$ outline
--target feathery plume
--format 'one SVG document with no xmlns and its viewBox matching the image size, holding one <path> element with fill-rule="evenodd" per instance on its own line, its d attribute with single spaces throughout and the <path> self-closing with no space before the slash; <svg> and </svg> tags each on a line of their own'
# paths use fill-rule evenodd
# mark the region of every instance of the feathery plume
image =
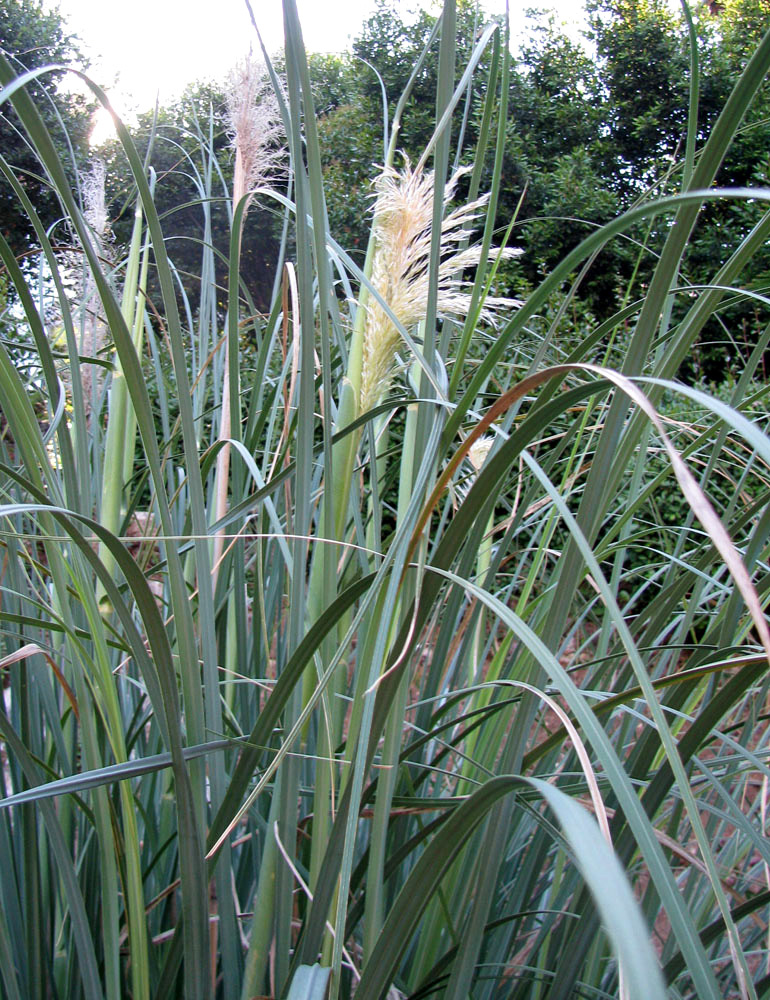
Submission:
<svg viewBox="0 0 770 1000">
<path fill-rule="evenodd" d="M 482 436 L 471 445 L 468 451 L 468 459 L 476 474 L 480 471 L 489 453 L 494 442 L 494 438 L 490 436 Z"/>
<path fill-rule="evenodd" d="M 402 171 L 386 167 L 375 183 L 376 195 L 374 222 L 376 249 L 372 273 L 372 285 L 404 327 L 414 326 L 426 316 L 429 284 L 434 185 L 434 175 L 411 167 L 408 161 Z M 460 276 L 465 269 L 480 264 L 481 247 L 458 248 L 467 239 L 486 201 L 485 197 L 453 210 L 443 219 L 438 281 L 438 314 L 462 320 L 467 314 L 472 301 Z M 369 305 L 364 338 L 359 411 L 364 412 L 374 406 L 388 388 L 395 365 L 395 354 L 402 342 L 399 331 L 378 301 L 372 298 Z M 490 321 L 498 308 L 516 306 L 515 300 L 487 297 L 481 315 L 482 320 Z M 445 208 L 453 200 L 459 180 L 468 169 L 461 169 L 446 183 L 444 197 Z M 508 258 L 518 252 L 508 248 L 502 254 Z M 489 256 L 500 252 L 494 247 Z"/>
<path fill-rule="evenodd" d="M 102 252 L 105 244 L 110 237 L 109 230 L 109 223 L 105 197 L 106 169 L 104 161 L 96 157 L 92 162 L 89 172 L 82 177 L 82 189 L 85 218 L 92 230 L 95 248 L 98 254 Z"/>
<path fill-rule="evenodd" d="M 234 203 L 255 188 L 267 184 L 278 171 L 285 155 L 281 141 L 283 133 L 277 100 L 264 66 L 250 54 L 235 65 L 228 76 L 225 87 L 226 121 L 229 137 L 236 154 Z"/>
<path fill-rule="evenodd" d="M 475 441 L 468 449 L 466 459 L 472 470 L 469 474 L 451 482 L 448 487 L 454 509 L 457 510 L 462 502 L 466 499 L 481 470 L 496 438 L 492 435 L 485 435 Z"/>
<path fill-rule="evenodd" d="M 103 160 L 96 158 L 91 162 L 89 171 L 82 176 L 83 213 L 89 228 L 88 239 L 93 252 L 103 259 L 110 259 L 112 234 L 110 228 L 105 196 L 106 168 Z M 106 340 L 107 328 L 95 282 L 85 254 L 81 254 L 79 259 L 80 283 L 80 298 L 83 315 L 81 335 L 81 351 L 85 356 L 96 357 L 103 348 Z M 87 412 L 90 416 L 93 388 L 101 385 L 103 378 L 100 370 L 89 363 L 81 366 L 81 384 Z"/>
</svg>

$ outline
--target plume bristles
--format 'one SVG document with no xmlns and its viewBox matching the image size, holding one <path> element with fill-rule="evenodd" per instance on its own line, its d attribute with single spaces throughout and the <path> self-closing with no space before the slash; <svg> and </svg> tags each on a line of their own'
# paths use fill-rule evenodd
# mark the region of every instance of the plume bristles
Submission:
<svg viewBox="0 0 770 1000">
<path fill-rule="evenodd" d="M 239 159 L 243 185 L 242 195 L 273 180 L 283 161 L 285 152 L 281 142 L 283 133 L 277 100 L 264 66 L 250 54 L 235 65 L 228 77 L 225 88 L 226 116 L 229 137 Z"/>
<path fill-rule="evenodd" d="M 414 326 L 426 317 L 429 286 L 434 189 L 434 173 L 416 170 L 407 162 L 403 170 L 385 168 L 375 183 L 374 225 L 376 245 L 372 274 L 373 286 L 403 327 Z M 439 265 L 437 306 L 439 315 L 460 319 L 467 315 L 472 301 L 460 276 L 465 269 L 479 265 L 481 258 L 481 247 L 458 249 L 468 238 L 487 201 L 482 198 L 455 209 L 444 218 L 441 229 L 441 257 Z M 359 411 L 364 412 L 377 403 L 389 386 L 396 360 L 396 353 L 402 341 L 399 331 L 378 301 L 372 297 L 369 303 L 364 340 Z M 514 300 L 486 298 L 480 318 L 489 322 L 497 308 L 515 306 Z M 453 200 L 459 180 L 468 170 L 460 169 L 446 184 L 444 196 L 445 208 Z M 511 256 L 517 251 L 507 250 L 502 255 Z M 496 247 L 489 255 L 501 253 Z"/>
</svg>

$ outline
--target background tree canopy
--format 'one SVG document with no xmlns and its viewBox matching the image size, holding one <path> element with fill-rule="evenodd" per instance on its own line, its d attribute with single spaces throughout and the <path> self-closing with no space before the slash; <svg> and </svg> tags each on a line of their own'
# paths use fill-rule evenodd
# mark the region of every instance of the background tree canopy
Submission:
<svg viewBox="0 0 770 1000">
<path fill-rule="evenodd" d="M 583 44 L 573 39 L 552 16 L 532 12 L 509 79 L 509 113 L 497 223 L 502 232 L 516 214 L 512 240 L 524 253 L 503 269 L 507 293 L 523 294 L 590 231 L 651 193 L 675 192 L 681 184 L 691 68 L 687 23 L 665 0 L 587 0 L 588 30 Z M 384 157 L 384 144 L 395 104 L 435 26 L 437 16 L 427 11 L 405 12 L 398 0 L 380 0 L 346 55 L 312 55 L 310 65 L 318 113 L 330 226 L 350 253 L 362 260 L 372 202 L 372 179 Z M 228 248 L 228 199 L 234 163 L 225 154 L 223 173 L 212 169 L 226 145 L 221 87 L 193 83 L 179 101 L 142 116 L 136 134 L 154 172 L 180 282 L 193 313 L 198 304 L 194 281 L 203 240 L 212 240 L 223 275 Z M 770 15 L 769 0 L 727 0 L 693 5 L 692 16 L 698 47 L 700 88 L 697 111 L 700 136 L 707 134 Z M 576 305 L 601 318 L 617 307 L 620 297 L 643 291 L 663 236 L 653 226 L 605 249 L 582 280 Z M 13 0 L 0 11 L 1 45 L 28 67 L 81 58 L 57 14 L 45 14 L 33 0 Z M 266 308 L 273 287 L 279 242 L 278 215 L 264 199 L 250 212 L 244 238 L 242 279 L 257 308 Z M 702 210 L 709 222 L 690 244 L 681 284 L 704 282 L 715 254 L 714 235 L 723 232 L 726 243 L 745 235 L 757 221 L 761 208 L 752 202 L 716 201 Z M 766 122 L 770 101 L 765 84 L 716 178 L 724 187 L 766 182 L 770 153 Z M 439 50 L 436 42 L 417 79 L 402 121 L 398 144 L 403 156 L 415 162 L 431 138 Z M 686 378 L 721 379 L 753 338 L 754 314 L 744 301 L 746 344 L 727 343 L 715 320 L 705 332 L 699 349 L 680 373 Z M 114 229 L 120 242 L 129 240 L 131 176 L 115 144 L 99 152 L 107 160 Z M 5 124 L 4 152 L 52 223 L 58 209 L 32 165 L 11 117 Z M 468 95 L 463 119 L 465 160 L 472 161 L 491 58 L 487 50 Z M 483 21 L 473 0 L 458 3 L 458 68 L 465 65 Z M 16 253 L 24 252 L 29 227 L 4 186 L 0 224 Z M 77 160 L 87 156 L 85 107 L 80 99 L 65 95 L 62 106 Z M 769 281 L 766 252 L 752 261 L 752 288 L 760 292 Z M 54 134 L 56 113 L 51 103 L 49 113 Z M 202 146 L 213 155 L 202 162 Z"/>
<path fill-rule="evenodd" d="M 50 65 L 70 65 L 87 68 L 76 38 L 69 34 L 60 12 L 44 10 L 40 0 L 5 0 L 0 7 L 0 48 L 8 55 L 19 72 L 38 69 Z M 82 164 L 88 156 L 88 136 L 92 108 L 82 96 L 68 92 L 61 87 L 67 72 L 54 69 L 29 82 L 27 89 L 35 101 L 64 163 L 71 168 L 71 177 L 76 177 L 75 164 Z M 45 178 L 40 176 L 40 167 L 18 125 L 18 118 L 7 101 L 0 109 L 0 127 L 2 155 L 20 179 L 45 225 L 50 225 L 61 217 L 61 210 L 55 195 L 51 193 Z M 15 254 L 22 254 L 33 240 L 33 229 L 28 217 L 4 182 L 0 187 L 0 230 Z"/>
<path fill-rule="evenodd" d="M 197 309 L 200 289 L 193 275 L 200 274 L 200 262 L 204 243 L 210 243 L 215 249 L 220 292 L 219 302 L 223 311 L 227 293 L 222 279 L 226 272 L 229 248 L 231 199 L 234 161 L 225 127 L 225 100 L 222 88 L 197 84 L 189 87 L 178 102 L 141 115 L 134 132 L 137 147 L 145 154 L 154 174 L 156 203 L 162 215 L 180 285 L 193 312 Z M 242 279 L 258 308 L 265 309 L 270 300 L 275 274 L 280 234 L 270 203 L 260 198 L 256 208 L 249 212 L 242 240 Z M 118 144 L 113 142 L 102 151 L 108 163 L 108 190 L 117 209 L 114 230 L 119 240 L 128 242 L 133 221 L 131 209 L 133 188 L 127 163 Z"/>
<path fill-rule="evenodd" d="M 586 45 L 575 42 L 551 16 L 530 14 L 531 29 L 521 43 L 509 86 L 509 116 L 498 224 L 503 229 L 521 204 L 513 239 L 525 251 L 507 274 L 514 291 L 526 291 L 590 231 L 651 193 L 675 192 L 681 184 L 690 76 L 688 29 L 682 15 L 663 0 L 589 0 Z M 382 158 L 383 87 L 388 96 L 400 93 L 436 21 L 425 11 L 405 21 L 396 4 L 382 0 L 353 45 L 353 55 L 342 59 L 318 58 L 312 62 L 323 112 L 321 135 L 325 145 L 328 209 L 338 232 L 348 233 L 350 250 L 361 250 L 373 164 Z M 770 14 L 768 0 L 731 0 L 726 4 L 702 3 L 692 8 L 701 83 L 697 113 L 701 138 L 709 131 Z M 638 233 L 639 246 L 628 241 L 606 248 L 583 281 L 580 293 L 585 306 L 602 317 L 618 305 L 618 289 L 643 291 L 663 236 L 652 228 Z M 766 181 L 770 144 L 764 124 L 770 108 L 765 84 L 716 181 L 726 187 Z M 720 200 L 703 211 L 718 227 L 702 226 L 686 258 L 683 284 L 705 281 L 715 255 L 712 235 L 721 229 L 726 239 L 744 236 L 760 217 L 759 204 Z M 426 63 L 404 120 L 400 148 L 415 159 L 427 143 L 436 72 L 436 60 Z M 721 330 L 712 322 L 698 353 L 682 372 L 683 377 L 723 378 L 727 362 L 737 362 L 742 345 L 726 344 Z M 474 3 L 459 4 L 460 34 L 468 52 L 480 25 Z M 484 73 L 469 96 L 469 150 L 478 131 Z M 753 261 L 755 291 L 766 287 L 768 259 L 766 252 Z M 744 303 L 746 331 L 755 319 Z"/>
</svg>

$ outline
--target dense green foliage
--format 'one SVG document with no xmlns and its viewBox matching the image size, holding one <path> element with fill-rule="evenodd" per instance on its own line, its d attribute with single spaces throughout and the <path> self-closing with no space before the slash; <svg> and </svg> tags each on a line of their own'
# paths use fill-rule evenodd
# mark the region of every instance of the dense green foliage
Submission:
<svg viewBox="0 0 770 1000">
<path fill-rule="evenodd" d="M 115 249 L 105 253 L 97 172 L 70 177 L 38 90 L 15 87 L 17 67 L 0 57 L 0 107 L 13 109 L 70 236 L 62 248 L 3 148 L 0 167 L 41 266 L 0 236 L 0 670 L 0 849 L 0 996 L 23 1000 L 216 1000 L 443 997 L 447 1000 L 716 1000 L 770 996 L 767 966 L 770 601 L 770 411 L 763 367 L 770 331 L 762 286 L 770 228 L 762 149 L 770 43 L 756 0 L 734 0 L 721 15 L 698 8 L 691 39 L 664 5 L 608 0 L 593 9 L 596 63 L 547 23 L 512 60 L 505 24 L 482 25 L 470 4 L 445 0 L 439 21 L 425 14 L 405 25 L 382 3 L 356 43 L 356 60 L 306 58 L 294 0 L 284 0 L 286 57 L 272 75 L 289 165 L 249 199 L 254 152 L 275 153 L 241 125 L 229 145 L 218 94 L 198 88 L 107 150 Z M 719 337 L 720 388 L 710 393 L 676 380 L 711 364 L 701 340 Z M 628 63 L 647 83 L 634 89 L 620 71 Z M 525 253 L 503 256 L 504 239 Z"/>
<path fill-rule="evenodd" d="M 44 10 L 41 0 L 7 0 L 0 8 L 0 50 L 5 52 L 18 72 L 38 70 L 52 65 L 86 67 L 76 39 L 69 35 L 59 12 Z M 66 73 L 63 69 L 47 70 L 28 84 L 28 91 L 38 102 L 41 114 L 71 179 L 76 179 L 78 165 L 82 166 L 88 151 L 87 143 L 91 110 L 81 96 L 61 93 L 60 85 Z M 56 196 L 41 173 L 38 159 L 30 148 L 15 112 L 7 104 L 0 115 L 3 154 L 18 173 L 43 222 L 48 226 L 60 220 L 60 207 Z M 15 252 L 19 255 L 34 243 L 34 232 L 27 216 L 5 182 L 0 185 L 0 230 Z M 61 238 L 67 240 L 66 231 Z"/>
<path fill-rule="evenodd" d="M 532 19 L 530 36 L 518 40 L 518 57 L 510 75 L 504 160 L 497 223 L 502 230 L 518 212 L 513 240 L 524 252 L 509 277 L 516 292 L 530 288 L 596 227 L 632 205 L 650 189 L 665 195 L 681 186 L 690 84 L 690 58 L 687 25 L 680 10 L 663 1 L 598 0 L 589 5 L 591 29 L 588 48 L 577 44 L 554 20 Z M 396 6 L 382 0 L 353 46 L 353 57 L 310 59 L 321 116 L 320 133 L 331 224 L 348 250 L 364 252 L 372 165 L 383 161 L 383 86 L 392 106 L 429 36 L 436 19 L 424 12 L 404 23 Z M 702 141 L 712 127 L 770 13 L 766 0 L 737 0 L 694 10 L 700 78 L 696 136 Z M 665 234 L 645 224 L 605 250 L 583 280 L 579 293 L 597 317 L 607 318 L 625 297 L 643 293 Z M 746 236 L 763 211 L 757 204 L 718 202 L 705 209 L 710 225 L 698 227 L 683 264 L 683 279 L 697 285 L 707 281 L 723 246 Z M 770 157 L 766 123 L 770 110 L 770 89 L 762 88 L 715 180 L 726 187 L 766 183 Z M 437 66 L 435 54 L 420 73 L 399 138 L 399 145 L 414 161 L 430 139 Z M 720 381 L 726 370 L 739 371 L 748 345 L 726 343 L 724 333 L 713 323 L 682 375 Z M 483 105 L 486 58 L 468 96 L 466 161 L 471 163 Z M 464 56 L 478 29 L 478 15 L 471 3 L 458 4 L 458 30 Z M 767 253 L 759 253 L 752 262 L 751 281 L 757 292 L 765 288 L 770 262 Z M 749 330 L 757 319 L 755 311 L 745 303 L 739 308 Z"/>
</svg>

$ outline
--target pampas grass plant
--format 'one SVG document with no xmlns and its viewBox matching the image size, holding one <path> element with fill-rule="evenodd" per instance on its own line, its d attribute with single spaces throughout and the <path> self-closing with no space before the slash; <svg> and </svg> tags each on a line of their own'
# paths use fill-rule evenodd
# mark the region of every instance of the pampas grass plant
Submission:
<svg viewBox="0 0 770 1000">
<path fill-rule="evenodd" d="M 765 204 L 768 192 L 714 190 L 714 175 L 770 65 L 770 34 L 760 43 L 676 195 L 647 199 L 585 239 L 519 304 L 489 296 L 502 250 L 493 249 L 511 58 L 504 25 L 482 27 L 456 86 L 455 2 L 447 0 L 430 43 L 440 50 L 434 138 L 414 168 L 391 146 L 376 177 L 368 257 L 360 269 L 329 231 L 311 83 L 295 1 L 284 0 L 285 81 L 266 63 L 275 103 L 250 63 L 235 74 L 228 109 L 235 159 L 227 316 L 216 315 L 214 248 L 201 245 L 201 308 L 196 320 L 178 285 L 152 186 L 127 128 L 117 128 L 138 191 L 133 241 L 113 265 L 105 260 L 38 113 L 8 62 L 0 57 L 0 102 L 12 102 L 84 256 L 107 335 L 109 373 L 88 420 L 76 326 L 58 255 L 13 169 L 0 157 L 7 188 L 30 215 L 50 277 L 41 302 L 0 234 L 0 255 L 35 347 L 45 419 L 0 341 L 0 644 L 3 783 L 0 805 L 0 993 L 11 1000 L 58 997 L 216 1000 L 428 997 L 530 1000 L 761 997 L 767 995 L 767 751 L 768 449 L 765 392 L 750 389 L 770 338 L 764 329 L 728 404 L 675 382 L 678 366 L 726 295 L 743 296 L 742 269 L 770 235 L 766 213 L 740 245 L 726 248 L 709 287 L 669 309 L 689 236 L 706 200 L 750 197 Z M 652 219 L 669 234 L 643 301 L 584 331 L 566 361 L 535 335 L 539 312 L 572 298 L 574 275 L 611 240 Z M 239 281 L 239 241 L 253 191 L 282 213 L 295 239 L 267 315 L 258 314 Z M 453 121 L 488 48 L 484 127 L 473 150 L 453 150 Z M 205 233 L 211 230 L 213 123 L 188 161 Z M 67 398 L 45 330 L 46 308 L 58 307 L 73 375 Z M 448 169 L 452 154 L 491 168 L 490 194 L 459 199 L 462 176 Z M 271 191 L 279 115 L 288 146 L 290 190 Z M 661 490 L 681 492 L 681 524 L 649 524 Z M 694 416 L 674 433 L 657 411 L 664 394 L 686 400 Z M 596 364 L 595 346 L 625 335 L 622 371 Z M 143 546 L 128 527 L 136 511 L 157 535 Z M 738 486 L 717 511 L 708 498 L 724 481 Z M 150 266 L 160 292 L 150 309 L 146 299 Z M 420 61 L 394 115 L 401 120 Z M 338 296 L 338 276 L 355 295 Z"/>
</svg>

